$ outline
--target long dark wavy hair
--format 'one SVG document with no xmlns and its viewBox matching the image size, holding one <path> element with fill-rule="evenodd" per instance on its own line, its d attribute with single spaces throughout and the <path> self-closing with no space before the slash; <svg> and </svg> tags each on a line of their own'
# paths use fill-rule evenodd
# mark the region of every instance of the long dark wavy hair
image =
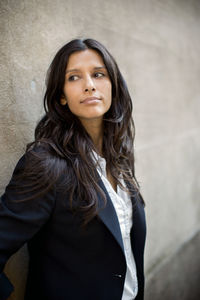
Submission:
<svg viewBox="0 0 200 300">
<path fill-rule="evenodd" d="M 57 191 L 62 191 L 65 201 L 67 198 L 71 209 L 82 213 L 84 225 L 86 224 L 98 214 L 98 193 L 102 195 L 106 205 L 106 198 L 103 191 L 98 184 L 99 178 L 96 170 L 97 164 L 93 154 L 96 150 L 91 138 L 82 125 L 79 119 L 69 110 L 68 106 L 61 105 L 60 100 L 63 94 L 66 69 L 70 55 L 75 52 L 90 49 L 97 51 L 101 56 L 106 67 L 112 86 L 112 101 L 110 109 L 104 114 L 103 155 L 106 161 L 107 167 L 117 183 L 124 189 L 120 182 L 121 177 L 135 193 L 139 193 L 139 187 L 135 177 L 133 144 L 135 131 L 132 116 L 132 101 L 128 91 L 127 86 L 113 57 L 102 44 L 93 39 L 75 39 L 62 47 L 55 56 L 51 64 L 47 73 L 46 84 L 46 91 L 44 97 L 44 101 L 45 115 L 39 122 L 35 130 L 35 140 L 30 144 L 28 144 L 26 154 L 32 157 L 28 161 L 24 175 L 29 179 L 32 192 L 30 198 L 40 196 L 56 186 Z"/>
</svg>

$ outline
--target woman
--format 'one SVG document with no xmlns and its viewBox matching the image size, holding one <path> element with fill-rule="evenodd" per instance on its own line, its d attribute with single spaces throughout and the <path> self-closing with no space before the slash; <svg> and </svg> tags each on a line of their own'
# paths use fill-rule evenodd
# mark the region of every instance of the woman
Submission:
<svg viewBox="0 0 200 300">
<path fill-rule="evenodd" d="M 47 87 L 44 99 L 45 115 L 36 127 L 34 142 L 28 145 L 27 150 L 16 166 L 13 176 L 1 199 L 0 208 L 0 261 L 2 270 L 8 258 L 27 241 L 30 259 L 25 299 L 30 300 L 118 300 L 143 299 L 144 282 L 143 265 L 143 258 L 145 238 L 145 226 L 144 205 L 135 176 L 133 148 L 134 130 L 132 118 L 132 102 L 123 78 L 114 59 L 100 43 L 92 39 L 77 39 L 71 41 L 59 50 L 49 68 L 47 79 Z M 8 298 L 14 288 L 3 272 L 0 276 L 0 300 Z"/>
</svg>

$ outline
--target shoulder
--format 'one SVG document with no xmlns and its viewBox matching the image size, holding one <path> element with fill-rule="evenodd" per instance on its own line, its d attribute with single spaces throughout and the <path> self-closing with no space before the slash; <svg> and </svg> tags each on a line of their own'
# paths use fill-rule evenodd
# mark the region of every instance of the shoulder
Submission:
<svg viewBox="0 0 200 300">
<path fill-rule="evenodd" d="M 38 178 L 41 177 L 42 180 L 51 184 L 59 183 L 63 177 L 67 178 L 69 173 L 72 168 L 72 164 L 69 158 L 65 157 L 62 152 L 62 149 L 60 149 L 54 144 L 50 140 L 46 142 L 39 142 L 35 143 L 28 147 L 26 153 L 22 156 L 21 160 L 25 162 L 25 173 L 33 175 Z"/>
<path fill-rule="evenodd" d="M 40 146 L 35 145 L 25 151 L 25 153 L 21 156 L 17 162 L 14 170 L 14 174 L 15 174 L 20 171 L 22 171 L 30 167 L 37 165 L 38 163 L 46 160 L 47 155 L 45 155 L 44 148 Z"/>
<path fill-rule="evenodd" d="M 21 156 L 16 165 L 14 169 L 13 174 L 14 178 L 22 180 L 22 179 L 26 181 L 30 179 L 33 182 L 39 183 L 39 181 L 43 181 L 47 183 L 48 182 L 52 182 L 56 179 L 66 166 L 66 162 L 61 158 L 59 156 L 54 150 L 44 143 L 32 143 L 32 145 L 27 147 L 26 152 Z"/>
<path fill-rule="evenodd" d="M 30 145 L 28 145 L 27 149 L 23 156 L 21 157 L 20 161 L 24 162 L 29 165 L 30 164 L 35 166 L 39 166 L 39 165 L 45 169 L 47 168 L 48 169 L 54 166 L 58 161 L 63 159 L 61 154 L 57 148 L 52 144 L 49 142 L 35 142 Z"/>
</svg>

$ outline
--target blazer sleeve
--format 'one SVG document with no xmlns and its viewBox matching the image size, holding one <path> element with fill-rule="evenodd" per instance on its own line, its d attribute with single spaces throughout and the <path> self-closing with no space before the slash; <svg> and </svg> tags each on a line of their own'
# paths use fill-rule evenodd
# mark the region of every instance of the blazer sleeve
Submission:
<svg viewBox="0 0 200 300">
<path fill-rule="evenodd" d="M 24 188 L 24 184 L 30 183 L 28 178 L 24 181 L 24 179 L 16 182 L 16 175 L 20 175 L 24 169 L 27 158 L 24 154 L 16 166 L 9 184 L 6 188 L 4 193 L 0 199 L 0 300 L 4 300 L 8 298 L 10 294 L 13 290 L 13 286 L 3 272 L 4 267 L 9 257 L 13 254 L 35 235 L 47 221 L 51 214 L 54 206 L 55 198 L 55 194 L 53 189 L 45 194 L 43 196 L 28 200 L 23 199 L 24 195 L 17 192 Z"/>
</svg>

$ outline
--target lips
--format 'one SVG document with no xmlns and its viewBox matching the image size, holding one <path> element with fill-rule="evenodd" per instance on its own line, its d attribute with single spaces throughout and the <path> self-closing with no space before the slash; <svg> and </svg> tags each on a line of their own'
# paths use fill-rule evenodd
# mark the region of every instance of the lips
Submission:
<svg viewBox="0 0 200 300">
<path fill-rule="evenodd" d="M 100 99 L 102 98 L 94 97 L 88 97 L 86 98 L 80 102 L 86 104 L 88 104 L 97 103 L 102 100 Z"/>
</svg>

